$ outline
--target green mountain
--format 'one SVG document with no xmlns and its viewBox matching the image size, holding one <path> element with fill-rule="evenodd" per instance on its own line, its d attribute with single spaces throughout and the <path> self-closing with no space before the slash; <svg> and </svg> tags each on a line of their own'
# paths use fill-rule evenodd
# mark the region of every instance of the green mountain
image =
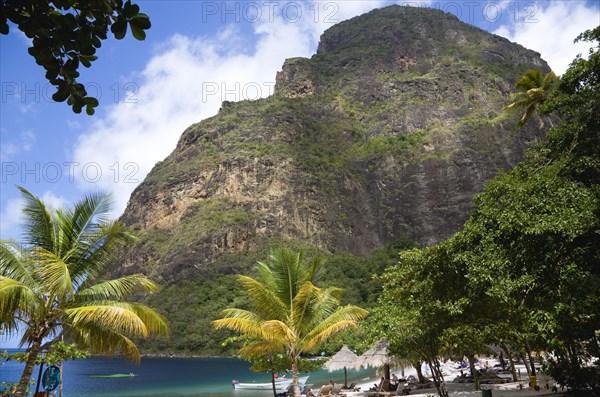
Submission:
<svg viewBox="0 0 600 397">
<path fill-rule="evenodd" d="M 287 60 L 277 75 L 274 96 L 254 101 L 225 102 L 216 116 L 191 126 L 183 133 L 174 152 L 156 166 L 133 194 L 122 218 L 141 238 L 124 256 L 113 275 L 143 271 L 166 286 L 151 302 L 172 321 L 173 340 L 152 342 L 146 349 L 176 353 L 223 354 L 228 350 L 219 346 L 224 336 L 211 330 L 210 323 L 226 305 L 240 304 L 233 274 L 248 272 L 272 247 L 284 244 L 329 256 L 331 264 L 326 282 L 347 288 L 349 302 L 368 305 L 376 297 L 377 287 L 370 277 L 394 260 L 397 248 L 411 241 L 427 246 L 446 239 L 461 227 L 472 207 L 471 197 L 482 190 L 484 181 L 520 162 L 526 149 L 544 135 L 535 119 L 517 131 L 516 118 L 501 110 L 508 104 L 515 81 L 529 68 L 550 69 L 537 53 L 462 22 L 450 14 L 431 9 L 393 6 L 373 11 L 331 27 L 322 36 L 315 56 Z"/>
</svg>

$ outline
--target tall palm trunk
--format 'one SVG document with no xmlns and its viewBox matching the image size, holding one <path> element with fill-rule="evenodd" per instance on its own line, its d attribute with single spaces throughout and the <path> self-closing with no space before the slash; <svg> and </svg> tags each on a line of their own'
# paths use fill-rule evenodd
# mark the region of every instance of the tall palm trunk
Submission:
<svg viewBox="0 0 600 397">
<path fill-rule="evenodd" d="M 29 388 L 29 384 L 38 355 L 41 349 L 41 340 L 34 340 L 30 348 L 28 358 L 26 362 L 25 367 L 14 394 L 14 397 L 23 397 L 26 395 Z"/>
<path fill-rule="evenodd" d="M 277 394 L 275 382 L 275 373 L 273 369 L 271 369 L 271 379 L 273 394 L 274 397 L 277 397 Z"/>
<path fill-rule="evenodd" d="M 298 366 L 296 357 L 294 358 L 291 363 L 292 370 L 293 384 L 293 391 L 294 397 L 301 397 L 301 394 L 299 384 Z"/>
</svg>

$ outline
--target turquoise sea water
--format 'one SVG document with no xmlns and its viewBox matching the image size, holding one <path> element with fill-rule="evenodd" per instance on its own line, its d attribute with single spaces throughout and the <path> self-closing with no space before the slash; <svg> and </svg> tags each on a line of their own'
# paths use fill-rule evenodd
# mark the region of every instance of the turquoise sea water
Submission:
<svg viewBox="0 0 600 397">
<path fill-rule="evenodd" d="M 233 379 L 243 382 L 270 382 L 270 374 L 256 373 L 249 370 L 250 363 L 236 359 L 223 359 L 143 358 L 139 366 L 120 359 L 89 358 L 85 360 L 70 361 L 64 364 L 63 397 L 133 397 L 146 396 L 177 397 L 181 396 L 230 397 L 268 397 L 273 395 L 271 391 L 234 390 L 231 383 Z M 343 370 L 330 373 L 324 370 L 311 373 L 307 383 L 313 383 L 315 388 L 331 380 L 343 384 L 344 378 Z M 24 365 L 11 361 L 0 364 L 0 381 L 17 382 L 21 374 Z M 348 370 L 348 382 L 360 382 L 372 375 L 373 370 L 356 371 Z M 135 373 L 135 377 L 115 378 L 97 378 L 93 375 L 109 375 L 119 373 Z M 38 366 L 34 370 L 34 377 L 37 381 Z M 31 389 L 35 391 L 35 383 Z"/>
</svg>

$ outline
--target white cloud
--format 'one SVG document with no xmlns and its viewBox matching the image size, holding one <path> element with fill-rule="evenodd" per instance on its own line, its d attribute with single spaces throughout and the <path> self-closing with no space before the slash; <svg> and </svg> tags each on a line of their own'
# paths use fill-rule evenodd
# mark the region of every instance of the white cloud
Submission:
<svg viewBox="0 0 600 397">
<path fill-rule="evenodd" d="M 4 205 L 0 214 L 0 239 L 4 239 L 13 238 L 18 239 L 19 235 L 20 224 L 23 222 L 21 209 L 25 202 L 20 198 L 9 199 L 6 201 L 6 205 Z"/>
<path fill-rule="evenodd" d="M 30 112 L 35 111 L 35 102 L 31 102 L 27 104 L 23 104 L 19 105 L 19 109 L 21 113 L 25 114 L 29 114 Z"/>
<path fill-rule="evenodd" d="M 81 129 L 82 126 L 80 122 L 76 120 L 72 120 L 68 119 L 66 121 L 67 127 L 71 130 L 77 130 Z"/>
<path fill-rule="evenodd" d="M 0 143 L 0 162 L 6 162 L 10 161 L 17 155 L 31 150 L 36 138 L 35 133 L 30 129 L 23 130 L 17 138 L 11 140 L 11 137 L 6 129 L 2 128 L 0 132 L 0 139 L 2 143 Z"/>
<path fill-rule="evenodd" d="M 51 212 L 57 209 L 63 208 L 67 203 L 66 199 L 61 196 L 55 195 L 52 191 L 47 191 L 43 193 L 41 198 L 47 209 Z"/>
<path fill-rule="evenodd" d="M 25 204 L 24 198 L 19 197 L 7 199 L 0 214 L 0 238 L 3 239 L 13 238 L 19 240 L 21 236 L 21 226 L 24 220 L 22 209 Z M 66 200 L 62 197 L 57 195 L 50 191 L 45 191 L 40 197 L 36 192 L 30 191 L 35 195 L 41 198 L 49 211 L 64 207 Z"/>
<path fill-rule="evenodd" d="M 98 163 L 103 177 L 94 182 L 96 186 L 113 192 L 116 202 L 115 215 L 121 214 L 133 189 L 142 181 L 155 163 L 165 158 L 174 148 L 182 132 L 190 125 L 215 114 L 223 100 L 236 101 L 269 96 L 272 92 L 276 74 L 286 58 L 303 56 L 308 57 L 314 53 L 320 34 L 335 23 L 383 5 L 383 1 L 351 1 L 304 4 L 301 18 L 289 14 L 287 22 L 279 13 L 271 20 L 266 17 L 252 26 L 255 44 L 253 52 L 241 49 L 240 43 L 248 43 L 248 39 L 237 28 L 227 27 L 212 37 L 193 38 L 176 35 L 160 47 L 160 51 L 153 56 L 139 75 L 138 103 L 117 103 L 84 134 L 80 136 L 74 150 L 74 160 L 81 164 Z M 83 189 L 89 189 L 91 179 L 79 181 Z"/>
<path fill-rule="evenodd" d="M 21 140 L 22 148 L 25 151 L 30 151 L 32 147 L 32 145 L 35 141 L 36 137 L 35 133 L 30 129 L 28 129 L 21 132 L 21 137 L 20 135 Z"/>
<path fill-rule="evenodd" d="M 504 25 L 498 28 L 494 33 L 507 38 L 541 54 L 542 58 L 546 60 L 554 72 L 561 76 L 578 53 L 587 56 L 590 44 L 581 42 L 574 44 L 573 40 L 583 31 L 596 27 L 600 22 L 600 5 L 588 6 L 584 1 L 559 1 L 543 3 L 529 19 L 533 22 L 527 23 L 520 21 L 511 26 Z"/>
<path fill-rule="evenodd" d="M 17 145 L 11 142 L 7 142 L 9 143 L 1 143 L 0 146 L 0 161 L 2 162 L 6 162 L 10 160 L 13 156 L 14 155 L 19 152 Z"/>
</svg>

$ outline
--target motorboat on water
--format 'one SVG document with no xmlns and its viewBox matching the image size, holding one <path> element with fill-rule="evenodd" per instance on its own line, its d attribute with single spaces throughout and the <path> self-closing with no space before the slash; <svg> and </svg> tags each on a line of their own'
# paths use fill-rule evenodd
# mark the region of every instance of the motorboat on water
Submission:
<svg viewBox="0 0 600 397">
<path fill-rule="evenodd" d="M 235 389 L 246 390 L 272 390 L 273 386 L 271 382 L 263 383 L 243 383 L 233 379 L 232 383 Z M 282 393 L 286 392 L 293 383 L 293 378 L 276 378 L 275 383 L 276 393 Z M 299 384 L 302 388 L 304 386 L 309 377 L 310 376 L 299 377 Z"/>
</svg>

